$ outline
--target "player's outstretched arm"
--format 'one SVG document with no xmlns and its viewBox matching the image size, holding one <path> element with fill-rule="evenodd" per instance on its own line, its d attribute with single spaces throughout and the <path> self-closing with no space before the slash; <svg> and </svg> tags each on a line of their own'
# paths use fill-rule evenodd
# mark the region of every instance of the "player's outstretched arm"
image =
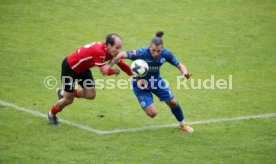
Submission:
<svg viewBox="0 0 276 164">
<path fill-rule="evenodd" d="M 102 69 L 100 69 L 103 74 L 107 73 L 108 71 L 114 64 L 119 62 L 121 60 L 119 59 L 127 58 L 127 55 L 125 51 L 121 52 L 116 56 L 116 57 L 111 60 L 110 61 L 108 64 L 102 67 L 100 68 Z"/>
<path fill-rule="evenodd" d="M 180 63 L 177 67 L 179 69 L 182 74 L 182 75 L 185 79 L 189 79 L 192 74 L 188 73 L 186 66 L 184 64 Z"/>
<path fill-rule="evenodd" d="M 120 60 L 117 64 L 121 70 L 125 72 L 127 75 L 131 76 L 132 74 L 130 67 L 122 60 Z"/>
<path fill-rule="evenodd" d="M 119 62 L 121 58 L 122 59 L 127 58 L 127 54 L 124 50 L 123 52 L 121 52 L 114 58 L 110 61 L 108 65 L 110 65 L 111 68 L 114 64 Z"/>
</svg>

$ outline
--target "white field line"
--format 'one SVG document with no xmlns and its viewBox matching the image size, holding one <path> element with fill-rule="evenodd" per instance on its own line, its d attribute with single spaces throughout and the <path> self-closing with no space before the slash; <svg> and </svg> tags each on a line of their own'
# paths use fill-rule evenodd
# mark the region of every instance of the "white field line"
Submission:
<svg viewBox="0 0 276 164">
<path fill-rule="evenodd" d="M 164 128 L 169 127 L 176 127 L 180 124 L 173 124 L 153 125 L 149 126 L 134 128 L 123 129 L 105 130 L 99 130 L 91 128 L 87 126 L 68 121 L 66 120 L 60 119 L 60 123 L 61 122 L 68 125 L 80 128 L 81 129 L 92 132 L 98 134 L 105 134 L 120 133 L 133 132 L 149 130 Z M 230 118 L 213 119 L 207 120 L 197 121 L 189 122 L 189 125 L 205 124 L 223 122 L 230 121 L 234 121 L 251 119 L 264 118 L 275 117 L 276 115 L 276 113 L 268 113 L 266 114 L 262 114 L 251 116 L 245 116 Z M 43 113 L 35 111 L 21 107 L 15 105 L 7 102 L 3 101 L 0 100 L 0 104 L 4 106 L 8 106 L 21 111 L 33 114 L 33 115 L 45 118 L 47 118 L 47 115 Z"/>
<path fill-rule="evenodd" d="M 6 102 L 0 100 L 0 104 L 2 105 L 11 107 L 17 110 L 18 110 L 29 113 L 33 114 L 33 115 L 45 118 L 47 118 L 47 113 L 43 113 L 35 111 L 21 107 L 15 105 L 10 103 Z M 92 132 L 99 134 L 101 134 L 103 131 L 90 128 L 90 127 L 82 125 L 72 122 L 66 120 L 60 119 L 59 121 L 66 124 L 76 127 L 77 127 L 84 130 Z"/>
</svg>

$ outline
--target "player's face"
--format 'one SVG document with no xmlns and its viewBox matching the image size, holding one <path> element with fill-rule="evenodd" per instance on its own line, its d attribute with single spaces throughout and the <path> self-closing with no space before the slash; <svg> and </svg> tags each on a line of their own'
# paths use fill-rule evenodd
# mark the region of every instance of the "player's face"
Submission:
<svg viewBox="0 0 276 164">
<path fill-rule="evenodd" d="M 110 55 L 115 56 L 120 53 L 122 46 L 122 40 L 118 37 L 116 37 L 114 43 L 114 45 L 112 46 L 109 44 L 107 47 L 107 51 Z"/>
<path fill-rule="evenodd" d="M 151 44 L 150 49 L 151 56 L 154 58 L 156 58 L 162 53 L 163 45 L 156 46 L 155 44 Z"/>
</svg>

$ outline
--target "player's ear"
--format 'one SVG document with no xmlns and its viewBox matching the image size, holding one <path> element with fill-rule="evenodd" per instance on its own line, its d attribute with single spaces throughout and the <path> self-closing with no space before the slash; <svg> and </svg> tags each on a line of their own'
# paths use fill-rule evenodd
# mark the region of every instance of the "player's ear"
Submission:
<svg viewBox="0 0 276 164">
<path fill-rule="evenodd" d="M 111 48 L 112 47 L 110 43 L 109 42 L 106 46 L 106 48 Z"/>
</svg>

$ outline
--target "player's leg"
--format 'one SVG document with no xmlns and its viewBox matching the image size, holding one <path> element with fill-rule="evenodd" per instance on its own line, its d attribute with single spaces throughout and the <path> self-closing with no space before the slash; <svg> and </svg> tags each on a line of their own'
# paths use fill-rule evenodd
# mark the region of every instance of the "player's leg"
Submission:
<svg viewBox="0 0 276 164">
<path fill-rule="evenodd" d="M 182 127 L 186 125 L 185 123 L 184 116 L 183 112 L 180 106 L 177 101 L 174 97 L 174 95 L 170 89 L 162 79 L 158 79 L 161 80 L 158 84 L 161 86 L 157 86 L 156 85 L 157 89 L 152 90 L 154 94 L 158 97 L 159 97 L 160 101 L 164 101 L 170 108 L 172 113 L 180 124 L 180 127 Z M 192 132 L 192 130 L 188 131 L 191 132 Z"/>
<path fill-rule="evenodd" d="M 184 120 L 184 115 L 182 110 L 175 98 L 170 99 L 172 100 L 166 101 L 165 101 L 168 106 L 170 107 L 171 111 L 175 117 L 180 123 L 180 125 L 184 125 L 185 121 Z"/>
<path fill-rule="evenodd" d="M 73 103 L 74 97 L 74 87 L 75 89 L 74 83 L 70 82 L 73 81 L 74 81 L 74 77 L 69 76 L 68 75 L 66 79 L 62 79 L 63 86 L 64 90 L 63 91 L 62 90 L 63 94 L 61 98 L 59 96 L 59 99 L 51 109 L 48 114 L 48 119 L 50 124 L 54 125 L 58 125 L 58 120 L 57 113 L 61 112 L 63 108 Z M 65 71 L 63 69 L 63 75 Z"/>
<path fill-rule="evenodd" d="M 170 107 L 171 111 L 175 117 L 180 123 L 180 129 L 187 132 L 191 133 L 194 132 L 194 129 L 187 124 L 185 123 L 184 116 L 183 112 L 180 106 L 175 98 L 171 99 L 171 100 L 166 102 L 166 104 Z"/>
<path fill-rule="evenodd" d="M 170 108 L 172 113 L 175 117 L 180 123 L 180 125 L 184 125 L 184 115 L 181 108 L 174 97 L 173 93 L 172 92 L 168 87 L 164 88 L 161 87 L 161 88 L 154 89 L 153 92 L 159 99 L 161 101 L 166 102 L 166 103 Z"/>
<path fill-rule="evenodd" d="M 79 98 L 83 98 L 91 100 L 96 98 L 96 93 L 95 86 L 92 74 L 90 70 L 88 70 L 79 75 L 80 82 L 79 80 L 78 84 L 82 87 L 80 89 L 76 89 L 74 92 L 75 97 Z"/>
<path fill-rule="evenodd" d="M 68 64 L 67 62 L 67 58 L 66 57 L 63 61 L 62 65 L 61 78 L 64 90 L 61 90 L 57 92 L 61 94 L 61 91 L 63 92 L 63 95 L 58 97 L 60 98 L 59 99 L 52 107 L 48 114 L 48 118 L 50 123 L 53 125 L 58 125 L 58 119 L 56 116 L 57 113 L 62 111 L 62 109 L 73 102 L 74 98 L 74 82 L 76 74 L 71 69 Z"/>
<path fill-rule="evenodd" d="M 56 115 L 58 112 L 62 111 L 63 108 L 73 103 L 74 97 L 74 93 L 70 92 L 64 91 L 64 95 L 62 99 L 61 97 L 60 101 L 59 99 L 54 106 L 57 110 L 57 112 L 54 111 L 52 114 Z"/>
<path fill-rule="evenodd" d="M 143 90 L 139 88 L 135 85 L 133 87 L 133 91 L 137 98 L 137 100 L 138 100 L 141 107 L 144 111 L 149 117 L 154 118 L 157 114 L 157 110 L 153 102 L 153 97 L 150 91 L 148 90 Z"/>
<path fill-rule="evenodd" d="M 90 100 L 95 99 L 96 95 L 96 91 L 95 88 L 88 89 L 84 88 L 77 88 L 79 89 L 74 89 L 73 94 L 75 98 L 81 98 L 92 99 Z M 60 88 L 58 88 L 57 91 L 58 99 L 62 99 L 64 96 L 64 90 Z"/>
<path fill-rule="evenodd" d="M 145 108 L 144 109 L 145 112 L 149 117 L 154 118 L 157 114 L 157 110 L 154 104 L 153 103 L 151 104 Z"/>
<path fill-rule="evenodd" d="M 75 97 L 79 98 L 83 98 L 91 100 L 95 99 L 96 95 L 96 91 L 95 88 L 90 89 L 84 88 L 78 88 L 80 89 L 76 89 L 75 92 L 78 92 L 74 94 L 75 96 Z"/>
<path fill-rule="evenodd" d="M 71 92 L 64 91 L 64 95 L 63 98 L 59 99 L 56 103 L 51 109 L 48 114 L 49 123 L 53 125 L 58 125 L 58 120 L 57 113 L 61 112 L 63 108 L 73 103 L 74 98 L 74 94 L 75 93 Z"/>
</svg>

